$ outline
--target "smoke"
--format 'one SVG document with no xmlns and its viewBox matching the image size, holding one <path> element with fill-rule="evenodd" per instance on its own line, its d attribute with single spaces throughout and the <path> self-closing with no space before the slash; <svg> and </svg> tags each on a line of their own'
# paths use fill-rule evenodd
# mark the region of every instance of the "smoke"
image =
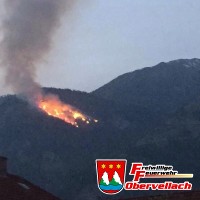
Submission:
<svg viewBox="0 0 200 200">
<path fill-rule="evenodd" d="M 59 25 L 61 16 L 63 15 L 66 10 L 71 8 L 71 1 L 65 0 L 5 0 L 6 14 L 3 24 L 2 30 L 3 36 L 1 47 L 2 66 L 6 73 L 5 81 L 6 85 L 10 87 L 16 94 L 22 93 L 28 97 L 28 98 L 32 98 L 37 95 L 41 93 L 40 85 L 35 81 L 36 71 L 38 65 L 45 57 L 48 53 L 51 48 L 52 44 L 52 37 Z"/>
</svg>

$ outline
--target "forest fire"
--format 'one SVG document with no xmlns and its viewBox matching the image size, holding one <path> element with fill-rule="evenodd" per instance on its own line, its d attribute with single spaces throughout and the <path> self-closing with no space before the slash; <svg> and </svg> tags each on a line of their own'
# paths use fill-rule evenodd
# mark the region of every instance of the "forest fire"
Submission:
<svg viewBox="0 0 200 200">
<path fill-rule="evenodd" d="M 67 104 L 65 104 L 58 99 L 58 97 L 54 96 L 45 96 L 47 97 L 43 97 L 41 101 L 40 99 L 37 104 L 39 108 L 49 115 L 50 116 L 61 119 L 62 120 L 78 128 L 79 126 L 79 122 L 86 123 L 84 124 L 89 124 L 92 122 L 98 123 L 97 122 L 99 121 L 95 119 L 93 119 L 82 113 L 76 109 L 71 106 Z"/>
</svg>

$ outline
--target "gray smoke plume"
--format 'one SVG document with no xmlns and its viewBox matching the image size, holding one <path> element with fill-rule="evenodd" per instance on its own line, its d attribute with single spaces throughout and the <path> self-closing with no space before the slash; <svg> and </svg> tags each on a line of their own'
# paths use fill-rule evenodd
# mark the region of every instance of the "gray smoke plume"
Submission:
<svg viewBox="0 0 200 200">
<path fill-rule="evenodd" d="M 52 37 L 60 22 L 60 18 L 63 14 L 65 10 L 71 6 L 68 0 L 5 0 L 5 3 L 7 11 L 5 18 L 3 22 L 3 38 L 1 46 L 2 66 L 6 72 L 5 83 L 16 93 L 24 93 L 27 97 L 32 98 L 32 95 L 36 95 L 40 93 L 40 88 L 39 84 L 35 82 L 35 75 L 37 66 L 47 54 L 51 47 L 52 41 Z"/>
</svg>

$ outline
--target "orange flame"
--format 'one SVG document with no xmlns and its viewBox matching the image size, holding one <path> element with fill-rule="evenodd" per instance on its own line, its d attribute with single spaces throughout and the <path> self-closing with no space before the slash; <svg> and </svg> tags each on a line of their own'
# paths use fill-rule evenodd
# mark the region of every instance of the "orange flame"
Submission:
<svg viewBox="0 0 200 200">
<path fill-rule="evenodd" d="M 99 121 L 95 119 L 92 119 L 79 111 L 71 106 L 66 104 L 65 104 L 58 99 L 58 97 L 51 95 L 41 98 L 43 99 L 37 102 L 39 108 L 45 112 L 50 116 L 61 119 L 62 120 L 76 127 L 80 127 L 79 126 L 78 122 L 81 121 L 87 124 L 90 124 L 92 121 L 96 123 Z"/>
</svg>

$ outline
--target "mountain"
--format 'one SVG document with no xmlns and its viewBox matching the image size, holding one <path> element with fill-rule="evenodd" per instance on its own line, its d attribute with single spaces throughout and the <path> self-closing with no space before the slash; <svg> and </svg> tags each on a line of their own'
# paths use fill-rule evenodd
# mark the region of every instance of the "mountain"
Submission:
<svg viewBox="0 0 200 200">
<path fill-rule="evenodd" d="M 88 126 L 83 126 L 78 129 L 69 125 L 62 121 L 49 116 L 42 112 L 32 105 L 23 99 L 14 95 L 4 96 L 0 98 L 0 153 L 13 161 L 9 168 L 9 172 L 25 178 L 44 189 L 63 199 L 73 198 L 77 197 L 77 190 L 80 191 L 78 194 L 92 195 L 98 193 L 98 189 L 96 183 L 96 172 L 94 166 L 95 159 L 108 156 L 116 157 L 120 150 L 113 152 L 116 143 L 121 134 L 118 130 L 122 130 L 122 128 L 127 126 L 128 122 L 120 114 L 119 109 L 116 109 L 111 102 L 96 98 L 95 96 L 82 92 L 49 88 L 44 88 L 45 93 L 52 93 L 58 95 L 63 101 L 72 105 L 78 108 L 88 115 L 98 119 L 99 123 Z M 108 142 L 110 150 L 108 155 Z M 119 124 L 120 120 L 123 124 Z M 113 139 L 113 134 L 116 137 Z"/>
<path fill-rule="evenodd" d="M 100 181 L 100 185 L 106 186 L 111 185 L 115 186 L 120 184 L 121 186 L 122 184 L 120 178 L 117 172 L 115 171 L 113 175 L 113 177 L 111 181 L 109 181 L 108 177 L 108 173 L 106 172 L 104 172 Z"/>
<path fill-rule="evenodd" d="M 102 199 L 106 197 L 98 190 L 96 179 L 95 160 L 100 158 L 127 159 L 129 168 L 131 162 L 143 162 L 147 164 L 165 164 L 172 165 L 181 173 L 194 173 L 194 179 L 190 180 L 195 188 L 199 188 L 200 182 L 199 166 L 200 118 L 200 74 L 199 59 L 172 61 L 168 63 L 161 63 L 153 67 L 141 69 L 121 76 L 99 89 L 91 93 L 70 90 L 66 89 L 44 88 L 45 93 L 52 93 L 58 95 L 62 101 L 78 108 L 88 115 L 98 119 L 99 123 L 88 126 L 83 126 L 78 129 L 73 127 L 58 119 L 48 116 L 19 96 L 11 95 L 0 97 L 0 153 L 13 161 L 9 166 L 9 172 L 18 175 L 27 179 L 64 200 L 71 199 L 80 200 L 84 199 L 91 200 Z M 141 194 L 134 192 L 123 191 L 115 198 L 136 196 Z M 141 195 L 149 195 L 148 190 Z M 127 176 L 127 180 L 133 177 Z"/>
<path fill-rule="evenodd" d="M 113 190 L 114 191 L 118 191 L 122 189 L 123 187 L 122 183 L 121 182 L 120 178 L 117 172 L 115 171 L 111 180 L 109 181 L 108 177 L 108 173 L 106 172 L 104 172 L 101 179 L 99 184 L 99 188 L 103 191 L 104 191 L 104 192 Z"/>
<path fill-rule="evenodd" d="M 122 183 L 119 176 L 117 172 L 115 170 L 112 180 L 110 182 L 111 185 L 120 185 L 118 184 L 122 185 Z"/>
<path fill-rule="evenodd" d="M 186 104 L 187 104 L 195 100 L 199 97 L 200 85 L 200 59 L 182 59 L 173 61 L 166 63 L 162 62 L 157 65 L 153 67 L 148 67 L 128 73 L 122 75 L 96 90 L 92 94 L 102 98 L 112 100 L 120 105 L 129 106 L 135 105 L 142 106 L 146 108 L 151 112 L 162 114 L 172 112 Z"/>
<path fill-rule="evenodd" d="M 104 172 L 101 179 L 100 184 L 101 185 L 105 185 L 103 186 L 109 185 L 108 173 L 106 172 Z"/>
</svg>

